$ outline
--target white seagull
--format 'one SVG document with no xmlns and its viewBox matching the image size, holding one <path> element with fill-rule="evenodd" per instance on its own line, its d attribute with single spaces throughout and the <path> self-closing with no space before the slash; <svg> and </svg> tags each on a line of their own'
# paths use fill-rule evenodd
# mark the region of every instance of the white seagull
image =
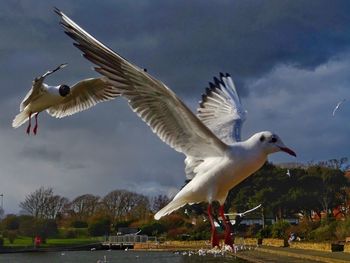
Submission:
<svg viewBox="0 0 350 263">
<path fill-rule="evenodd" d="M 257 133 L 247 140 L 242 142 L 237 140 L 240 136 L 240 124 L 244 119 L 245 111 L 242 111 L 238 96 L 232 80 L 230 76 L 221 74 L 219 79 L 215 79 L 205 95 L 198 111 L 198 116 L 194 115 L 188 107 L 166 85 L 149 74 L 139 67 L 132 64 L 93 37 L 58 9 L 54 10 L 61 18 L 60 22 L 66 33 L 75 41 L 74 45 L 83 52 L 83 56 L 98 66 L 95 70 L 108 78 L 108 82 L 115 87 L 128 102 L 133 111 L 145 122 L 149 125 L 153 132 L 157 134 L 159 138 L 177 151 L 182 153 L 186 156 L 185 167 L 187 177 L 192 179 L 187 185 L 183 187 L 170 203 L 155 214 L 157 220 L 187 204 L 208 202 L 208 213 L 212 229 L 212 246 L 218 246 L 219 244 L 213 220 L 211 203 L 216 200 L 220 203 L 220 215 L 224 218 L 224 203 L 228 194 L 229 190 L 260 168 L 266 162 L 268 154 L 281 151 L 296 156 L 294 152 L 286 146 L 276 134 L 266 131 Z M 225 224 L 225 243 L 232 246 L 229 224 Z"/>
<path fill-rule="evenodd" d="M 226 215 L 226 213 L 223 215 L 228 216 L 232 215 L 235 216 L 243 217 L 247 214 L 250 213 L 259 208 L 263 205 L 261 204 L 259 204 L 259 205 L 251 209 L 244 211 L 246 212 L 238 213 L 227 213 Z"/>
<path fill-rule="evenodd" d="M 342 99 L 342 100 L 338 102 L 334 109 L 332 114 L 334 118 L 336 112 L 339 108 L 341 105 L 342 104 L 346 101 L 346 99 Z"/>
<path fill-rule="evenodd" d="M 289 177 L 291 177 L 291 174 L 289 169 L 287 169 L 286 175 Z"/>
<path fill-rule="evenodd" d="M 19 127 L 27 121 L 29 121 L 27 129 L 27 134 L 30 134 L 31 124 L 31 117 L 35 112 L 35 125 L 32 132 L 36 135 L 38 126 L 38 114 L 42 111 L 46 110 L 52 117 L 61 118 L 85 110 L 100 102 L 113 99 L 119 95 L 114 88 L 110 86 L 104 77 L 100 78 L 91 78 L 82 80 L 70 87 L 67 85 L 63 84 L 55 86 L 50 86 L 44 83 L 46 77 L 67 65 L 68 64 L 62 64 L 53 70 L 50 70 L 41 76 L 34 79 L 33 82 L 32 87 L 23 100 L 20 105 L 20 113 L 15 118 L 12 123 L 12 127 L 17 128 Z"/>
</svg>

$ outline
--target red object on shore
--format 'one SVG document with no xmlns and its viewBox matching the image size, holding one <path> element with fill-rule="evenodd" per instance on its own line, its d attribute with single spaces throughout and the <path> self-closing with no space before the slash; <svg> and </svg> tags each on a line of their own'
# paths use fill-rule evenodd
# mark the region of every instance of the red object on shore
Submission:
<svg viewBox="0 0 350 263">
<path fill-rule="evenodd" d="M 35 247 L 39 247 L 42 242 L 42 240 L 40 236 L 35 236 L 34 241 L 34 243 Z"/>
</svg>

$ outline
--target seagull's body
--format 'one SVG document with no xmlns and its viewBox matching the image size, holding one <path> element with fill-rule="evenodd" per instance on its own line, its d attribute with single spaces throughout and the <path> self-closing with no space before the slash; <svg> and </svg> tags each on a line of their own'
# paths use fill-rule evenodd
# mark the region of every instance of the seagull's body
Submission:
<svg viewBox="0 0 350 263">
<path fill-rule="evenodd" d="M 286 175 L 289 177 L 291 177 L 291 174 L 289 169 L 287 169 Z"/>
<path fill-rule="evenodd" d="M 63 13 L 56 8 L 56 12 L 61 18 L 61 22 L 67 34 L 76 41 L 75 45 L 83 52 L 84 57 L 97 65 L 95 70 L 105 76 L 109 84 L 114 86 L 127 101 L 134 112 L 145 122 L 149 125 L 153 132 L 157 134 L 162 141 L 186 156 L 185 163 L 185 170 L 187 178 L 191 180 L 175 197 L 168 205 L 155 214 L 156 220 L 174 211 L 187 204 L 209 202 L 208 213 L 212 229 L 212 247 L 220 245 L 213 220 L 211 203 L 217 200 L 220 204 L 220 215 L 224 219 L 224 203 L 230 189 L 246 178 L 261 167 L 267 159 L 268 154 L 279 151 L 284 151 L 295 156 L 294 152 L 285 146 L 278 136 L 270 132 L 261 132 L 254 135 L 246 141 L 240 141 L 240 134 L 241 126 L 245 118 L 245 111 L 242 107 L 237 92 L 230 75 L 220 74 L 220 79 L 214 78 L 214 83 L 210 83 L 210 87 L 206 90 L 196 116 L 187 107 L 166 85 L 149 74 L 142 69 L 132 64 L 94 38 Z M 225 221 L 225 243 L 232 246 L 230 227 Z"/>
<path fill-rule="evenodd" d="M 112 99 L 120 95 L 114 91 L 116 89 L 111 88 L 105 80 L 105 78 L 93 78 L 82 80 L 70 87 L 64 84 L 54 86 L 50 86 L 44 83 L 45 78 L 49 75 L 66 66 L 66 64 L 62 64 L 55 69 L 48 71 L 41 76 L 34 79 L 32 86 L 20 105 L 20 112 L 13 121 L 12 126 L 16 129 L 29 120 L 27 131 L 29 135 L 31 126 L 31 118 L 32 114 L 36 114 L 35 117 L 36 123 L 32 133 L 37 134 L 37 118 L 39 113 L 45 110 L 53 117 L 61 118 L 89 108 L 100 102 Z"/>
<path fill-rule="evenodd" d="M 346 100 L 347 99 L 341 99 L 343 100 L 339 101 L 333 110 L 332 114 L 334 118 L 336 112 L 339 108 Z"/>
<path fill-rule="evenodd" d="M 270 132 L 262 132 L 257 134 L 256 134 L 246 141 L 242 142 L 238 142 L 233 145 L 228 146 L 223 156 L 217 157 L 207 157 L 197 168 L 197 174 L 188 184 L 187 183 L 168 205 L 155 214 L 155 219 L 159 219 L 163 216 L 168 214 L 189 203 L 190 204 L 203 202 L 209 202 L 218 201 L 222 206 L 227 198 L 228 193 L 231 189 L 257 170 L 266 162 L 267 156 L 264 152 L 254 149 L 257 145 L 256 143 L 263 134 L 272 135 Z"/>
</svg>

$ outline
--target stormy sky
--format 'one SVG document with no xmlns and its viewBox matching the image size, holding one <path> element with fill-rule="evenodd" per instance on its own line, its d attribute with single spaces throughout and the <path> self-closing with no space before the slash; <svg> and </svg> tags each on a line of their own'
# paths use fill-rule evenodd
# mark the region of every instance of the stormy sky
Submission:
<svg viewBox="0 0 350 263">
<path fill-rule="evenodd" d="M 281 153 L 270 156 L 272 162 L 308 162 L 349 156 L 350 108 L 350 3 L 346 1 L 260 1 L 256 0 L 188 1 L 184 0 L 172 1 L 124 1 L 118 0 L 96 1 L 88 0 L 68 1 L 40 0 L 34 1 L 6 0 L 0 2 L 0 73 L 1 85 L 0 108 L 0 193 L 4 193 L 4 206 L 6 214 L 19 212 L 18 204 L 30 193 L 42 186 L 53 187 L 55 193 L 70 198 L 87 193 L 103 196 L 114 189 L 126 189 L 151 196 L 159 194 L 174 194 L 184 182 L 184 156 L 162 143 L 130 109 L 123 98 L 100 104 L 84 112 L 62 119 L 55 119 L 45 113 L 39 114 L 39 131 L 37 136 L 26 136 L 25 125 L 15 130 L 11 128 L 12 119 L 18 112 L 20 102 L 30 87 L 32 79 L 62 63 L 69 63 L 68 67 L 45 79 L 48 84 L 73 84 L 81 79 L 100 76 L 91 69 L 93 65 L 82 57 L 80 51 L 72 45 L 72 40 L 64 34 L 52 9 L 56 6 L 98 39 L 138 66 L 147 68 L 148 72 L 164 82 L 195 111 L 201 94 L 210 80 L 220 72 L 229 72 L 233 77 L 248 113 L 247 120 L 243 128 L 244 139 L 261 130 L 271 130 L 280 135 L 285 143 L 298 153 L 297 159 Z M 342 98 L 348 99 L 333 118 L 332 110 Z"/>
</svg>

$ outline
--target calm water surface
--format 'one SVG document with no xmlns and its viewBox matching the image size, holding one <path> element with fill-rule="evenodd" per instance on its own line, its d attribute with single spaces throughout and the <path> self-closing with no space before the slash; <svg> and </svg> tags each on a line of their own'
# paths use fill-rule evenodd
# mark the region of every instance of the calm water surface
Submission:
<svg viewBox="0 0 350 263">
<path fill-rule="evenodd" d="M 108 263 L 212 263 L 216 262 L 227 263 L 242 263 L 247 261 L 225 257 L 215 257 L 211 255 L 207 256 L 202 256 L 194 255 L 190 256 L 186 255 L 176 254 L 172 252 L 155 252 L 133 251 L 120 251 L 117 250 L 113 251 L 73 251 L 38 253 L 0 254 L 0 263 L 97 263 L 95 262 Z"/>
</svg>

